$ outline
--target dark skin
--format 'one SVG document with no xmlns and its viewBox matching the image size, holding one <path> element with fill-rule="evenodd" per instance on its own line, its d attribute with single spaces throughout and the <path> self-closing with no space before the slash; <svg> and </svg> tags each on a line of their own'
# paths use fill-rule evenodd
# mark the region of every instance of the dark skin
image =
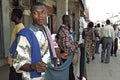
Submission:
<svg viewBox="0 0 120 80">
<path fill-rule="evenodd" d="M 17 16 L 13 15 L 11 17 L 11 21 L 15 23 L 16 24 L 22 23 L 21 22 L 21 21 Z"/>
<path fill-rule="evenodd" d="M 45 25 L 46 17 L 47 17 L 46 10 L 45 10 L 40 6 L 38 7 L 36 7 L 32 10 L 31 15 L 31 16 L 33 20 L 33 24 L 34 26 L 39 28 L 42 27 L 43 27 L 44 23 Z M 43 62 L 38 62 L 34 64 L 31 64 L 27 63 L 23 65 L 20 69 L 24 71 L 28 71 L 27 72 L 35 70 L 36 71 L 39 73 L 44 72 L 46 68 L 48 68 L 47 64 Z"/>
<path fill-rule="evenodd" d="M 67 59 L 70 55 L 70 53 L 66 53 L 60 54 L 62 53 L 57 53 L 58 57 L 63 59 Z M 67 26 L 69 29 L 70 31 L 70 18 L 66 18 L 63 22 L 63 24 Z M 76 42 L 74 42 L 74 44 L 76 47 L 77 49 L 78 43 Z"/>
</svg>

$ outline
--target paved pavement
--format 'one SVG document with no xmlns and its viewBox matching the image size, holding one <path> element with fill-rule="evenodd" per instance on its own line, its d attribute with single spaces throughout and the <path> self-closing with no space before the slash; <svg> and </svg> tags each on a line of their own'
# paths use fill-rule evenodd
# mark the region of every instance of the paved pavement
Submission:
<svg viewBox="0 0 120 80">
<path fill-rule="evenodd" d="M 3 65 L 5 66 L 0 67 L 0 80 L 9 80 L 8 76 L 9 74 L 9 69 L 8 65 Z"/>
<path fill-rule="evenodd" d="M 87 69 L 87 76 L 88 80 L 120 80 L 120 49 L 118 52 L 118 56 L 116 57 L 113 56 L 112 58 L 111 56 L 111 60 L 109 64 L 105 64 L 100 62 L 100 54 L 96 54 L 95 56 L 95 60 L 90 62 L 90 63 L 86 65 Z M 7 65 L 3 65 L 5 66 L 0 67 L 0 80 L 8 80 L 9 69 Z"/>
<path fill-rule="evenodd" d="M 95 57 L 96 57 L 94 61 L 92 61 L 88 64 L 86 65 L 87 69 L 87 74 L 88 80 L 120 80 L 120 50 L 116 53 L 118 54 L 117 57 L 112 56 L 110 60 L 110 63 L 109 64 L 101 63 L 100 57 L 101 55 L 100 54 L 96 54 Z"/>
</svg>

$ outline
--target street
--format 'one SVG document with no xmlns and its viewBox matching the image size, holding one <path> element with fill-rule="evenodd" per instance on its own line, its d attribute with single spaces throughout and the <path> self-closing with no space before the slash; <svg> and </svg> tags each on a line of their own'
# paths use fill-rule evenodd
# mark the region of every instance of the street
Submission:
<svg viewBox="0 0 120 80">
<path fill-rule="evenodd" d="M 118 54 L 117 57 L 112 56 L 110 60 L 110 63 L 109 64 L 101 63 L 101 58 L 100 57 L 101 55 L 100 54 L 96 54 L 95 56 L 95 60 L 90 62 L 90 63 L 86 65 L 87 69 L 87 76 L 88 80 L 120 80 L 120 50 L 116 53 Z"/>
</svg>

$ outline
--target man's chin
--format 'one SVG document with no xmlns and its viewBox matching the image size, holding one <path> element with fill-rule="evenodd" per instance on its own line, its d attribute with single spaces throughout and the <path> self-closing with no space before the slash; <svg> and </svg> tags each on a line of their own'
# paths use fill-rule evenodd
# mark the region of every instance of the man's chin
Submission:
<svg viewBox="0 0 120 80">
<path fill-rule="evenodd" d="M 44 25 L 45 24 L 41 23 L 37 25 L 40 26 L 40 27 Z"/>
</svg>

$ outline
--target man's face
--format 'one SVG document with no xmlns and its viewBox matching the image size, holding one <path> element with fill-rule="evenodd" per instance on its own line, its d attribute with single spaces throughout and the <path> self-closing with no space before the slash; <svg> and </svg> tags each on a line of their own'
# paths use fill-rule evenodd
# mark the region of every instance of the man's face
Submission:
<svg viewBox="0 0 120 80">
<path fill-rule="evenodd" d="M 66 21 L 66 23 L 69 27 L 70 25 L 70 18 L 67 18 Z"/>
<path fill-rule="evenodd" d="M 46 10 L 41 7 L 36 7 L 32 10 L 31 15 L 33 19 L 33 24 L 37 26 L 38 27 L 44 26 L 42 25 L 45 24 L 46 20 L 46 15 L 47 17 Z"/>
<path fill-rule="evenodd" d="M 16 19 L 15 15 L 11 15 L 11 19 L 10 17 L 11 21 L 15 22 L 16 20 Z"/>
</svg>

